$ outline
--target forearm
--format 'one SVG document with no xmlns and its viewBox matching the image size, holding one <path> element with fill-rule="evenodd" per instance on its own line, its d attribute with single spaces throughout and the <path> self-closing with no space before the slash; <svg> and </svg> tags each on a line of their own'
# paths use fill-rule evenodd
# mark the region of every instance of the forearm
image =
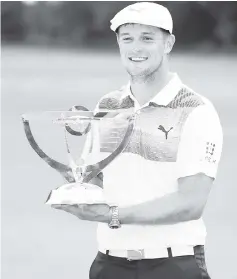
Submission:
<svg viewBox="0 0 237 279">
<path fill-rule="evenodd" d="M 193 199 L 188 200 L 187 197 L 178 192 L 176 193 L 172 193 L 163 197 L 159 198 L 140 204 L 124 208 L 120 208 L 119 212 L 121 224 L 142 224 L 146 225 L 157 224 L 173 224 L 196 219 L 200 218 L 200 211 L 198 206 L 195 206 Z"/>
<path fill-rule="evenodd" d="M 213 177 L 209 177 L 202 173 L 199 173 L 195 175 L 178 179 L 178 191 L 174 193 L 139 204 L 127 207 L 119 207 L 119 218 L 122 224 L 137 224 L 150 225 L 158 224 L 162 225 L 169 224 L 174 224 L 187 221 L 199 219 L 201 216 L 209 195 L 213 181 Z M 108 223 L 111 219 L 111 212 L 108 205 L 105 209 L 97 211 L 89 221 L 94 221 Z"/>
</svg>

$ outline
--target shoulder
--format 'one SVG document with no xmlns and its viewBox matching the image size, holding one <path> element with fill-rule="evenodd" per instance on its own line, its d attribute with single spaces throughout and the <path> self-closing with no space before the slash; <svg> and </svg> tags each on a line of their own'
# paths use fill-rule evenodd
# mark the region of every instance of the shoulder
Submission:
<svg viewBox="0 0 237 279">
<path fill-rule="evenodd" d="M 183 113 L 187 116 L 196 115 L 200 114 L 212 116 L 218 118 L 218 114 L 216 108 L 215 108 L 213 103 L 209 99 L 193 90 L 185 84 L 182 84 L 181 88 L 180 89 L 175 97 L 170 103 L 168 106 L 175 109 L 175 108 L 179 108 L 183 110 Z"/>
<path fill-rule="evenodd" d="M 173 99 L 169 105 L 170 107 L 175 108 L 179 107 L 188 108 L 194 108 L 199 106 L 204 105 L 208 106 L 213 107 L 213 105 L 210 100 L 203 96 L 204 95 L 199 94 L 185 84 L 182 84 L 177 94 L 174 99 Z"/>
<path fill-rule="evenodd" d="M 128 85 L 123 85 L 120 89 L 112 91 L 102 96 L 98 101 L 96 106 L 96 110 L 104 110 L 112 110 L 124 108 L 128 108 L 133 106 L 133 100 L 126 94 Z"/>
<path fill-rule="evenodd" d="M 186 85 L 187 90 L 188 90 L 192 91 L 193 97 L 194 98 L 197 100 L 198 105 L 194 111 L 193 112 L 194 116 L 196 114 L 198 114 L 200 118 L 200 115 L 204 116 L 201 118 L 203 118 L 207 117 L 217 121 L 219 121 L 219 118 L 218 113 L 214 105 L 211 100 L 204 96 L 194 91 L 188 87 Z M 207 119 L 206 119 L 207 121 L 209 120 Z"/>
<path fill-rule="evenodd" d="M 185 85 L 183 86 L 175 98 L 177 103 L 182 107 L 183 107 L 186 120 L 185 126 L 187 130 L 191 127 L 197 131 L 200 129 L 202 130 L 215 131 L 222 134 L 222 128 L 220 119 L 217 111 L 214 105 L 211 100 L 200 94 L 196 92 L 192 89 Z"/>
<path fill-rule="evenodd" d="M 119 89 L 111 91 L 106 94 L 105 94 L 99 99 L 98 103 L 100 103 L 100 105 L 105 102 L 105 101 L 110 99 L 111 100 L 120 100 L 123 96 L 125 92 L 125 86 L 123 86 Z"/>
</svg>

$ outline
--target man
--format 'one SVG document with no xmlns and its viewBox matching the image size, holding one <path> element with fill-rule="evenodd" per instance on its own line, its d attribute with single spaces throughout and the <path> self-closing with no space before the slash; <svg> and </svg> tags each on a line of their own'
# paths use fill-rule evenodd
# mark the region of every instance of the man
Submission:
<svg viewBox="0 0 237 279">
<path fill-rule="evenodd" d="M 103 187 L 109 202 L 118 203 L 117 207 L 102 205 L 54 206 L 75 215 L 80 219 L 98 222 L 97 238 L 99 251 L 90 268 L 90 279 L 128 279 L 132 278 L 151 279 L 159 278 L 163 279 L 210 278 L 205 265 L 204 248 L 206 233 L 202 218 L 202 213 L 216 175 L 222 148 L 222 130 L 218 116 L 211 102 L 182 83 L 178 75 L 170 72 L 168 56 L 175 42 L 175 38 L 172 32 L 173 23 L 169 11 L 163 6 L 153 3 L 140 2 L 129 6 L 118 13 L 111 21 L 111 28 L 116 34 L 122 62 L 130 77 L 129 83 L 120 89 L 103 96 L 97 105 L 96 110 L 130 108 L 136 110 L 135 128 L 127 147 L 114 161 L 103 170 Z M 116 146 L 108 142 L 106 148 L 101 146 L 101 152 L 113 151 Z M 121 141 L 122 133 L 118 132 L 115 141 Z"/>
</svg>

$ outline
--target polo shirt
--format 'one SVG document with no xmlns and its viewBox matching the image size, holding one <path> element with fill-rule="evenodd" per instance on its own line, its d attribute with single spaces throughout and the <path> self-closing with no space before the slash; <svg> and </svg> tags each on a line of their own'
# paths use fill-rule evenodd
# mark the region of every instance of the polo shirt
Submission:
<svg viewBox="0 0 237 279">
<path fill-rule="evenodd" d="M 146 202 L 169 194 L 178 191 L 178 178 L 203 173 L 215 179 L 221 155 L 223 138 L 222 129 L 218 115 L 212 103 L 206 98 L 196 93 L 182 82 L 176 73 L 167 85 L 150 100 L 141 106 L 131 92 L 129 83 L 118 90 L 109 93 L 103 96 L 96 105 L 95 112 L 102 110 L 108 110 L 131 109 L 137 113 L 135 120 L 134 129 L 128 144 L 121 154 L 110 163 L 103 171 L 103 181 L 105 197 L 109 203 L 116 203 L 120 208 Z M 205 243 L 206 231 L 202 218 L 199 219 L 166 225 L 155 224 L 151 225 L 123 224 L 121 228 L 114 230 L 110 229 L 106 223 L 98 223 L 97 238 L 99 249 L 137 249 L 186 245 L 200 245 Z M 99 153 L 100 158 L 104 158 L 113 152 L 122 140 L 126 131 L 126 127 L 115 127 L 101 127 L 99 131 Z M 98 145 L 98 140 L 90 146 Z"/>
</svg>

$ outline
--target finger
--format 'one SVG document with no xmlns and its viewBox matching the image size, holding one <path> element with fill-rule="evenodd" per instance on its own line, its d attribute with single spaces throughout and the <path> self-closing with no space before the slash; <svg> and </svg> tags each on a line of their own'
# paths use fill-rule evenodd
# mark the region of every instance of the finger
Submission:
<svg viewBox="0 0 237 279">
<path fill-rule="evenodd" d="M 62 205 L 58 204 L 52 204 L 51 207 L 57 209 L 62 209 Z"/>
<path fill-rule="evenodd" d="M 50 206 L 54 207 L 53 208 L 66 211 L 69 212 L 71 212 L 75 207 L 76 206 L 73 207 L 72 205 L 64 204 L 55 204 Z"/>
<path fill-rule="evenodd" d="M 82 212 L 89 210 L 88 209 L 88 208 L 87 204 L 78 204 L 76 205 L 78 209 Z"/>
</svg>

